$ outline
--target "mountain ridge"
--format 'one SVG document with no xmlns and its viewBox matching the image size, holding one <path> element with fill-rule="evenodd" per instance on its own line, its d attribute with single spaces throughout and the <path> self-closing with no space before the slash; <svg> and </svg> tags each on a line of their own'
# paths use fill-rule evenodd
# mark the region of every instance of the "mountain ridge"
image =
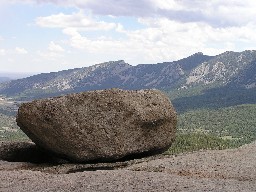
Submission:
<svg viewBox="0 0 256 192">
<path fill-rule="evenodd" d="M 256 80 L 256 51 L 252 50 L 247 50 L 242 52 L 234 52 L 230 51 L 214 56 L 208 56 L 201 53 L 196 53 L 186 58 L 181 59 L 177 61 L 152 64 L 141 64 L 133 66 L 122 60 L 106 62 L 87 67 L 71 69 L 57 72 L 45 73 L 40 74 L 29 77 L 0 84 L 0 94 L 6 95 L 12 97 L 26 98 L 31 99 L 52 96 L 57 96 L 62 94 L 100 89 L 114 88 L 131 89 L 149 89 L 153 88 L 165 90 L 169 90 L 188 89 L 192 87 L 200 86 L 219 87 L 229 85 L 236 87 L 242 87 L 248 89 L 254 89 Z"/>
</svg>

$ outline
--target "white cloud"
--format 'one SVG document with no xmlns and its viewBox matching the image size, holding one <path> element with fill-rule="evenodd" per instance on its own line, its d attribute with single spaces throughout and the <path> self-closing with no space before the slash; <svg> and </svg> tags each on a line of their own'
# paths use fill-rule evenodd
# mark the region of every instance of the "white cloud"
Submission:
<svg viewBox="0 0 256 192">
<path fill-rule="evenodd" d="M 140 0 L 136 1 L 132 0 L 109 0 L 105 4 L 98 0 L 37 0 L 38 3 L 53 3 L 62 6 L 70 6 L 77 7 L 80 11 L 77 13 L 67 14 L 61 13 L 43 17 L 38 17 L 35 21 L 38 26 L 52 28 L 59 28 L 69 37 L 68 44 L 76 49 L 82 50 L 87 53 L 105 55 L 107 60 L 114 57 L 128 58 L 129 62 L 135 63 L 146 62 L 156 62 L 172 60 L 176 60 L 194 53 L 200 51 L 213 55 L 228 50 L 238 50 L 238 51 L 252 47 L 256 44 L 256 38 L 254 34 L 256 27 L 256 20 L 251 19 L 256 17 L 256 13 L 254 10 L 256 6 L 256 1 L 244 0 L 245 1 L 236 0 L 228 1 L 216 0 L 212 1 L 190 0 Z M 139 24 L 145 25 L 143 29 L 131 30 L 125 29 L 130 24 L 108 22 L 100 20 L 102 16 L 110 15 L 114 16 L 112 22 L 119 16 L 132 16 L 138 19 Z M 62 47 L 51 41 L 48 48 L 48 52 L 43 55 L 50 55 L 50 58 L 59 57 L 56 52 L 64 51 Z M 118 39 L 112 34 L 102 33 L 113 29 L 117 33 L 122 34 Z M 86 36 L 86 31 L 97 30 L 101 32 L 93 36 Z M 84 14 L 90 12 L 90 16 Z"/>
<path fill-rule="evenodd" d="M 215 27 L 223 27 L 238 26 L 245 25 L 252 22 L 256 23 L 252 18 L 256 17 L 256 12 L 253 10 L 256 5 L 256 1 L 246 0 L 242 1 L 238 0 L 226 1 L 218 0 L 212 1 L 205 1 L 193 0 L 195 1 L 187 0 L 182 0 L 177 2 L 178 6 L 171 8 L 172 7 L 166 8 L 162 8 L 158 10 L 158 14 L 171 20 L 175 20 L 183 23 L 190 22 L 203 22 Z M 155 0 L 156 3 L 160 0 Z"/>
<path fill-rule="evenodd" d="M 66 15 L 62 13 L 56 14 L 58 15 L 53 15 L 45 17 L 38 17 L 36 20 L 36 24 L 42 27 L 57 28 L 75 28 L 86 31 L 87 30 L 110 30 L 118 26 L 114 23 L 109 23 L 102 21 L 96 21 L 80 12 L 77 13 L 74 13 L 70 15 Z"/>
<path fill-rule="evenodd" d="M 64 57 L 63 55 L 58 52 L 48 51 L 37 51 L 37 55 L 41 57 L 43 60 L 48 61 L 48 60 L 53 61 L 59 61 L 59 59 Z"/>
<path fill-rule="evenodd" d="M 203 22 L 215 27 L 223 27 L 247 25 L 248 23 L 252 23 L 256 24 L 256 19 L 255 21 L 256 14 L 255 9 L 256 5 L 256 1 L 250 0 L 232 0 L 228 1 L 218 0 L 210 0 L 206 1 L 200 0 L 129 0 L 108 0 L 106 4 L 101 0 L 26 0 L 11 0 L 7 3 L 23 2 L 21 3 L 36 3 L 41 4 L 52 3 L 59 6 L 74 7 L 98 15 L 128 16 L 139 17 L 164 17 L 170 20 L 176 21 L 184 23 L 189 22 Z M 55 27 L 60 25 L 62 26 L 69 25 L 65 27 L 75 27 L 80 26 L 88 29 L 113 28 L 109 23 L 98 23 L 82 15 L 77 14 L 69 15 L 59 14 L 46 17 L 41 17 L 37 19 L 37 23 L 41 26 Z"/>
<path fill-rule="evenodd" d="M 56 42 L 51 41 L 48 46 L 48 49 L 43 51 L 37 51 L 37 55 L 41 57 L 43 60 L 52 61 L 57 61 L 59 62 L 61 58 L 64 58 L 65 56 L 65 54 L 63 54 L 65 51 L 65 49 L 61 46 L 60 45 L 55 43 Z"/>
<path fill-rule="evenodd" d="M 36 2 L 40 4 L 47 3 L 51 3 L 56 4 L 60 6 L 68 6 L 75 7 L 82 10 L 89 10 L 96 14 L 103 15 L 125 16 L 145 16 L 150 14 L 154 12 L 153 10 L 155 9 L 152 5 L 151 0 L 117 0 L 109 0 L 106 2 L 101 1 L 103 0 L 37 0 Z M 29 1 L 33 2 L 33 0 Z"/>
<path fill-rule="evenodd" d="M 256 38 L 253 33 L 256 29 L 255 25 L 249 25 L 241 28 L 237 27 L 222 28 L 215 28 L 209 25 L 202 23 L 188 23 L 185 25 L 181 23 L 169 20 L 165 18 L 158 18 L 152 19 L 150 18 L 138 20 L 148 28 L 131 31 L 127 31 L 122 28 L 121 32 L 127 37 L 120 39 L 113 39 L 109 37 L 100 37 L 95 39 L 91 39 L 83 35 L 77 30 L 73 28 L 65 29 L 64 28 L 63 33 L 71 37 L 70 38 L 69 42 L 72 47 L 83 50 L 92 54 L 106 55 L 106 58 L 123 58 L 132 64 L 141 63 L 151 63 L 176 60 L 200 51 L 212 55 L 218 54 L 227 50 L 241 51 L 242 50 L 247 49 L 247 45 L 251 47 L 256 43 Z"/>
<path fill-rule="evenodd" d="M 190 48 L 190 52 L 194 53 L 193 48 L 197 48 L 201 43 L 197 40 L 191 44 L 190 38 L 185 31 L 183 34 L 174 33 L 175 31 L 171 26 L 177 25 L 177 28 L 181 28 L 180 24 L 164 20 L 159 28 L 149 28 L 141 30 L 131 31 L 123 31 L 126 35 L 127 38 L 117 40 L 105 37 L 106 38 L 100 38 L 93 40 L 81 35 L 79 32 L 74 29 L 68 29 L 64 30 L 64 33 L 70 36 L 70 45 L 75 48 L 84 50 L 91 53 L 97 53 L 103 55 L 108 55 L 109 57 L 113 57 L 128 58 L 129 62 L 133 63 L 148 62 L 158 62 L 162 60 L 169 60 L 178 59 L 181 54 L 188 54 L 187 49 Z M 197 38 L 201 38 L 200 34 L 198 34 Z M 194 25 L 190 27 L 194 29 Z M 184 46 L 180 46 L 181 43 Z M 169 28 L 166 26 L 170 26 Z"/>
<path fill-rule="evenodd" d="M 179 10 L 183 8 L 180 4 L 180 1 L 174 0 L 151 0 L 152 3 L 154 7 L 156 7 L 158 9 L 176 10 Z"/>
<path fill-rule="evenodd" d="M 203 22 L 215 27 L 221 27 L 245 25 L 252 22 L 255 23 L 256 21 L 252 18 L 255 18 L 256 14 L 255 9 L 256 5 L 256 1 L 248 0 L 230 0 L 232 1 L 214 0 L 205 1 L 199 0 L 136 0 L 138 1 L 130 0 L 108 0 L 107 4 L 102 2 L 102 0 L 37 0 L 38 3 L 53 3 L 62 6 L 71 6 L 76 7 L 81 10 L 88 10 L 97 15 L 129 16 L 140 17 L 164 17 L 174 21 L 183 22 L 181 23 L 192 22 Z M 68 27 L 74 27 L 73 25 Z"/>
<path fill-rule="evenodd" d="M 55 43 L 52 41 L 51 41 L 48 47 L 48 50 L 54 52 L 64 52 L 65 51 L 64 48 L 63 48 L 59 45 Z"/>
<path fill-rule="evenodd" d="M 15 50 L 18 54 L 28 54 L 28 51 L 24 48 L 16 47 Z"/>
<path fill-rule="evenodd" d="M 136 1 L 132 0 L 110 0 L 106 3 L 101 0 L 42 0 L 32 1 L 30 2 L 45 3 L 53 3 L 59 6 L 69 6 L 78 8 L 79 12 L 68 14 L 60 13 L 42 17 L 38 17 L 35 22 L 38 26 L 48 28 L 58 28 L 65 34 L 67 39 L 63 41 L 53 39 L 49 44 L 47 50 L 38 52 L 37 57 L 42 61 L 56 63 L 64 60 L 70 63 L 81 62 L 81 64 L 86 56 L 86 61 L 91 61 L 97 59 L 98 62 L 120 59 L 124 59 L 131 64 L 146 63 L 154 63 L 164 61 L 170 61 L 180 59 L 199 51 L 210 55 L 214 55 L 228 50 L 235 51 L 241 51 L 247 49 L 256 49 L 256 38 L 255 34 L 256 28 L 256 14 L 255 9 L 256 5 L 256 1 L 248 0 L 241 1 L 235 0 L 228 1 L 218 0 L 211 0 L 207 1 L 197 0 L 140 0 Z M 64 48 L 56 42 L 65 42 L 65 48 L 73 52 L 69 54 L 63 54 Z M 27 51 L 20 48 L 20 52 L 26 53 Z M 113 17 L 105 17 L 110 15 Z"/>
<path fill-rule="evenodd" d="M 4 49 L 0 49 L 0 56 L 2 56 L 6 55 L 6 50 Z"/>
</svg>

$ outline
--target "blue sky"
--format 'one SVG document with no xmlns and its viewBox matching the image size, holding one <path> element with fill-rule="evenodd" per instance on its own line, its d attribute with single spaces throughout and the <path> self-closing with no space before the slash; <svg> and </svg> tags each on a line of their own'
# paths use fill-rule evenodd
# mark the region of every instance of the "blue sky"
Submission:
<svg viewBox="0 0 256 192">
<path fill-rule="evenodd" d="M 226 51 L 241 51 L 251 49 L 256 49 L 256 14 L 255 10 L 256 0 L 232 0 L 228 1 L 214 0 L 117 0 L 15 0 L 0 1 L 0 72 L 30 72 L 34 73 L 47 72 L 80 67 L 84 67 L 103 62 L 122 59 L 133 65 L 144 63 L 153 63 L 177 60 L 198 52 L 210 55 L 216 55 Z"/>
</svg>

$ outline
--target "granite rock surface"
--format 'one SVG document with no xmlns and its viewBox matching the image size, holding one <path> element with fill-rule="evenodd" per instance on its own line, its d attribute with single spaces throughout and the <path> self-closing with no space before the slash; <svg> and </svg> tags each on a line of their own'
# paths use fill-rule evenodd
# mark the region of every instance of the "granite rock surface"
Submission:
<svg viewBox="0 0 256 192">
<path fill-rule="evenodd" d="M 128 91 L 117 89 L 103 90 L 91 91 L 52 98 L 37 100 L 28 103 L 24 103 L 20 106 L 17 117 L 17 123 L 20 127 L 30 138 L 37 145 L 46 150 L 60 157 L 73 162 L 103 161 L 114 161 L 126 157 L 131 157 L 138 155 L 150 155 L 160 153 L 169 147 L 172 143 L 175 137 L 176 123 L 176 113 L 168 97 L 158 90 L 150 90 Z"/>
</svg>

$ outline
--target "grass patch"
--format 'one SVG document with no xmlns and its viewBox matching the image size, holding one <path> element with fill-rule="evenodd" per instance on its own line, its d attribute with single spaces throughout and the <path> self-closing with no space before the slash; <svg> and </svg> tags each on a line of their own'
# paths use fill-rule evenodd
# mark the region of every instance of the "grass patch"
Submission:
<svg viewBox="0 0 256 192">
<path fill-rule="evenodd" d="M 25 133 L 20 130 L 21 129 L 17 129 L 14 131 L 9 131 L 1 129 L 0 130 L 0 141 L 30 141 L 30 140 Z"/>
<path fill-rule="evenodd" d="M 177 134 L 175 141 L 172 145 L 164 154 L 168 155 L 172 155 L 182 153 L 191 152 L 201 150 L 212 150 L 216 149 L 217 150 L 221 150 L 229 148 L 234 148 L 239 146 L 239 144 L 233 140 L 220 138 L 214 135 L 209 135 L 209 134 L 194 132 L 196 133 L 188 133 L 184 134 L 181 133 Z"/>
</svg>

